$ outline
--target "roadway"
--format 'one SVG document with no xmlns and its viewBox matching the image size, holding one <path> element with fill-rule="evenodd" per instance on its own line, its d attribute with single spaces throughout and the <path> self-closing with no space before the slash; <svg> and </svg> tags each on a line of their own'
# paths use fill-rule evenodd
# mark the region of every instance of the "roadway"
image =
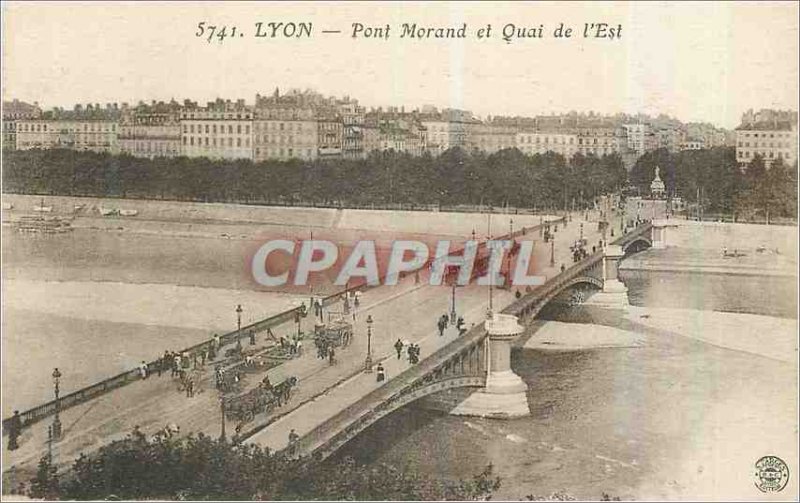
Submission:
<svg viewBox="0 0 800 503">
<path fill-rule="evenodd" d="M 365 292 L 354 326 L 355 338 L 350 346 L 337 352 L 337 363 L 333 366 L 317 358 L 312 340 L 304 341 L 304 354 L 266 372 L 273 384 L 291 376 L 299 377 L 299 385 L 287 404 L 268 415 L 262 414 L 256 417 L 255 424 L 272 423 L 247 441 L 277 450 L 285 446 L 292 427 L 301 435 L 376 388 L 375 375 L 362 373 L 367 343 L 365 318 L 370 314 L 373 319 L 372 351 L 375 363 L 383 359 L 388 381 L 409 365 L 404 358 L 396 359 L 393 346 L 398 338 L 420 344 L 422 360 L 456 337 L 455 327 L 449 327 L 444 337 L 438 337 L 436 321 L 442 314 L 450 312 L 451 287 L 415 284 L 413 274 L 394 287 L 378 287 Z M 182 434 L 193 432 L 218 436 L 221 429 L 219 394 L 213 387 L 213 366 L 207 365 L 202 371 L 195 396 L 189 399 L 178 388 L 178 382 L 167 373 L 135 382 L 90 402 L 73 407 L 61 413 L 65 437 L 53 445 L 54 460 L 60 465 L 68 465 L 81 453 L 88 454 L 111 441 L 125 437 L 136 426 L 149 435 L 171 422 L 180 425 Z M 53 421 L 48 418 L 24 429 L 16 451 L 3 450 L 3 466 L 27 477 L 34 472 L 39 459 L 48 451 L 47 428 Z M 558 273 L 561 264 L 568 266 L 573 262 L 568 246 L 578 239 L 583 215 L 576 213 L 566 229 L 561 224 L 555 236 L 555 266 L 550 268 L 550 245 L 543 243 L 538 232 L 530 232 L 526 237 L 537 241 L 534 250 L 536 271 L 549 278 Z M 487 304 L 487 287 L 472 285 L 456 289 L 456 311 L 465 318 L 467 328 L 483 321 Z M 584 223 L 584 236 L 588 238 L 590 247 L 600 239 L 595 211 L 593 217 Z M 495 309 L 500 310 L 515 299 L 512 291 L 494 289 Z M 295 323 L 288 323 L 273 331 L 277 337 L 296 333 Z M 256 386 L 265 372 L 246 374 L 247 387 Z M 301 321 L 303 331 L 312 333 L 313 317 L 309 316 Z M 258 347 L 267 347 L 270 343 L 262 333 L 258 337 Z M 228 437 L 232 436 L 235 423 L 228 421 L 226 426 Z M 619 231 L 619 223 L 616 219 L 612 227 Z"/>
</svg>

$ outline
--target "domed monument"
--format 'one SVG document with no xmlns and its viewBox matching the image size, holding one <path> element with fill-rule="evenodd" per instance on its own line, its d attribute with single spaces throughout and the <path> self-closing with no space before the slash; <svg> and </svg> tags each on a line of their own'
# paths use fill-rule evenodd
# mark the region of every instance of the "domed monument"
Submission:
<svg viewBox="0 0 800 503">
<path fill-rule="evenodd" d="M 661 179 L 659 174 L 660 168 L 656 165 L 655 172 L 655 177 L 650 185 L 651 191 L 651 196 L 655 199 L 663 199 L 666 191 L 664 182 Z"/>
</svg>

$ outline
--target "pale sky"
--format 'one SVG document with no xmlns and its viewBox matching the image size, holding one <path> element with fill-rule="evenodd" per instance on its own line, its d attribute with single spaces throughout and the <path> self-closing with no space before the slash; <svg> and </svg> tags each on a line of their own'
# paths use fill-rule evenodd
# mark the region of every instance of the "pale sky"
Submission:
<svg viewBox="0 0 800 503">
<path fill-rule="evenodd" d="M 423 106 L 466 108 L 478 115 L 531 115 L 573 111 L 666 113 L 685 121 L 707 121 L 732 129 L 747 108 L 798 108 L 798 2 L 530 3 L 255 3 L 224 3 L 3 2 L 2 99 L 16 98 L 49 107 L 91 102 L 128 102 L 190 98 L 201 103 L 220 97 L 253 102 L 256 93 L 269 94 L 276 88 L 313 88 L 326 95 L 350 95 L 366 106 Z M 415 22 L 420 26 L 468 26 L 466 40 L 399 39 L 401 24 Z M 255 22 L 311 22 L 314 33 L 310 39 L 254 38 Z M 246 36 L 210 43 L 194 36 L 199 21 L 236 28 Z M 619 40 L 583 39 L 583 23 L 622 24 L 622 36 Z M 545 38 L 502 41 L 502 28 L 510 22 L 520 29 L 544 25 Z M 389 40 L 351 38 L 352 23 L 376 26 L 391 25 Z M 575 30 L 572 39 L 555 39 L 551 32 L 562 22 Z M 492 37 L 478 41 L 476 31 L 491 23 Z M 321 30 L 342 30 L 341 34 L 323 34 Z"/>
</svg>

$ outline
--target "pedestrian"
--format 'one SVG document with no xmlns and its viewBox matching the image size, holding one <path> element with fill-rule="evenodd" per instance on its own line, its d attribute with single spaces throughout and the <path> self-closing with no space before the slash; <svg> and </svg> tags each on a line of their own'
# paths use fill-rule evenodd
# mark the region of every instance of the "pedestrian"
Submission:
<svg viewBox="0 0 800 503">
<path fill-rule="evenodd" d="M 194 390 L 194 380 L 192 376 L 189 376 L 186 383 L 186 396 L 191 398 L 192 396 L 193 398 Z"/>
<path fill-rule="evenodd" d="M 18 439 L 21 433 L 22 427 L 22 422 L 18 410 L 15 410 L 10 422 L 8 430 L 9 437 L 8 444 L 8 450 L 11 451 L 18 449 Z"/>
<path fill-rule="evenodd" d="M 297 444 L 299 440 L 300 436 L 296 433 L 295 429 L 291 429 L 291 430 L 288 436 L 289 443 L 288 444 L 289 448 L 290 456 L 295 456 L 297 453 Z"/>
<path fill-rule="evenodd" d="M 383 382 L 385 379 L 385 372 L 384 368 L 380 362 L 377 367 L 377 382 Z"/>
<path fill-rule="evenodd" d="M 207 358 L 208 360 L 208 348 L 204 346 L 204 347 L 201 354 L 201 366 L 203 366 L 204 368 Z"/>
<path fill-rule="evenodd" d="M 413 343 L 407 346 L 407 357 L 409 362 L 413 364 L 414 347 Z"/>
<path fill-rule="evenodd" d="M 440 318 L 437 325 L 438 325 L 439 336 L 443 336 L 443 333 L 445 329 L 446 325 L 446 323 Z"/>
<path fill-rule="evenodd" d="M 163 356 L 159 359 L 157 373 L 158 377 L 162 376 L 162 371 L 166 370 L 169 364 L 170 357 L 168 351 L 165 350 Z"/>
<path fill-rule="evenodd" d="M 148 376 L 147 368 L 147 364 L 143 360 L 139 366 L 139 372 L 142 379 L 146 379 Z"/>
<path fill-rule="evenodd" d="M 298 356 L 300 356 L 302 351 L 302 342 L 299 340 L 297 340 L 296 345 L 296 352 Z"/>
<path fill-rule="evenodd" d="M 563 272 L 565 271 L 565 265 L 562 263 L 560 267 L 560 271 Z"/>
<path fill-rule="evenodd" d="M 456 327 L 459 333 L 459 336 L 464 335 L 462 334 L 466 333 L 466 329 L 464 327 L 465 322 L 462 316 L 459 316 L 457 322 Z"/>
<path fill-rule="evenodd" d="M 253 330 L 251 330 L 249 335 L 250 341 L 250 345 L 255 345 L 256 343 L 256 338 L 255 331 Z"/>
<path fill-rule="evenodd" d="M 282 336 L 281 335 L 279 343 L 280 342 L 281 349 L 286 349 L 286 341 L 284 337 Z"/>
<path fill-rule="evenodd" d="M 219 350 L 221 346 L 221 340 L 219 335 L 218 334 L 214 334 L 213 340 L 214 344 L 214 348 L 215 352 Z"/>
<path fill-rule="evenodd" d="M 335 361 L 335 352 L 333 347 L 331 347 L 328 352 L 329 360 L 329 365 L 334 365 Z"/>
<path fill-rule="evenodd" d="M 397 359 L 399 360 L 401 356 L 401 354 L 403 347 L 403 343 L 398 337 L 398 339 L 394 345 L 397 355 Z"/>
<path fill-rule="evenodd" d="M 356 309 L 358 309 L 360 305 L 360 297 L 361 293 L 360 291 L 356 291 L 354 294 L 354 305 Z"/>
<path fill-rule="evenodd" d="M 198 353 L 195 351 L 193 351 L 192 354 L 192 368 L 196 369 L 198 366 Z"/>
<path fill-rule="evenodd" d="M 417 364 L 419 360 L 419 358 L 420 350 L 418 345 L 414 344 L 412 349 L 411 358 L 411 363 L 413 364 Z"/>
</svg>

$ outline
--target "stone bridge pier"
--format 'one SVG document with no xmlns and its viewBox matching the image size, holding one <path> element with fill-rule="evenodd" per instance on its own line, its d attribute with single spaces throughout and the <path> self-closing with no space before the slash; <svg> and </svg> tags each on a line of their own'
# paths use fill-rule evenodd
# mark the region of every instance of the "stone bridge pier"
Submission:
<svg viewBox="0 0 800 503">
<path fill-rule="evenodd" d="M 624 255 L 623 247 L 616 245 L 608 245 L 603 249 L 602 270 L 602 275 L 603 287 L 601 291 L 594 294 L 591 298 L 589 304 L 607 308 L 624 309 L 629 305 L 628 301 L 627 288 L 619 279 L 618 275 L 619 271 L 619 265 Z"/>
<path fill-rule="evenodd" d="M 524 327 L 519 324 L 517 316 L 506 314 L 494 313 L 485 323 L 488 336 L 485 343 L 488 344 L 488 367 L 485 387 L 475 392 L 450 412 L 455 415 L 461 415 L 500 418 L 521 417 L 531 415 L 527 399 L 527 385 L 511 368 L 510 352 L 513 340 L 524 331 Z"/>
<path fill-rule="evenodd" d="M 677 227 L 677 225 L 667 220 L 654 220 L 652 223 L 651 240 L 653 249 L 663 249 L 668 246 L 667 231 L 669 227 Z"/>
</svg>

